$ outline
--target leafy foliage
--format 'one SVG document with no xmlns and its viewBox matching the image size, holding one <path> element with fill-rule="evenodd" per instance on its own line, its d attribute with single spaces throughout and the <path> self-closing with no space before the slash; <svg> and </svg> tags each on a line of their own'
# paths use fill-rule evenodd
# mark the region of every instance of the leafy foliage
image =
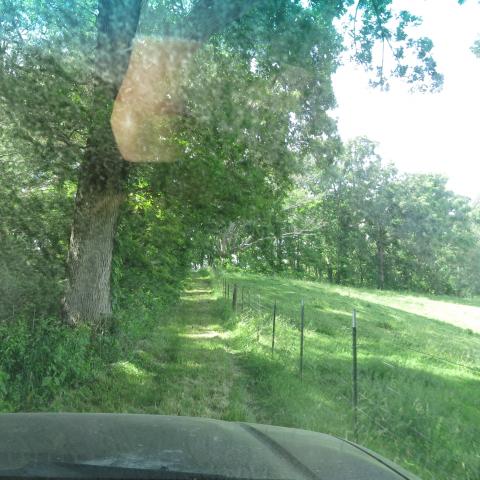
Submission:
<svg viewBox="0 0 480 480">
<path fill-rule="evenodd" d="M 480 39 L 477 39 L 472 47 L 472 51 L 476 56 L 480 58 Z"/>
</svg>

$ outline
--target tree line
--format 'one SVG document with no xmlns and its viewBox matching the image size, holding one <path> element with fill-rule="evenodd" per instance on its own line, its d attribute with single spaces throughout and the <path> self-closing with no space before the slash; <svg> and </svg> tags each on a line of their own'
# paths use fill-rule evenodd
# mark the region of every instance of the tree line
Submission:
<svg viewBox="0 0 480 480">
<path fill-rule="evenodd" d="M 405 174 L 398 172 L 394 166 L 383 163 L 376 151 L 376 144 L 365 138 L 359 138 L 346 144 L 341 153 L 328 168 L 318 166 L 313 158 L 306 162 L 305 171 L 298 177 L 289 195 L 265 216 L 243 223 L 231 224 L 217 244 L 227 244 L 225 261 L 243 267 L 272 273 L 281 272 L 323 280 L 338 284 L 460 295 L 478 294 L 480 290 L 478 275 L 480 264 L 480 204 L 448 190 L 446 178 L 435 174 Z"/>
</svg>

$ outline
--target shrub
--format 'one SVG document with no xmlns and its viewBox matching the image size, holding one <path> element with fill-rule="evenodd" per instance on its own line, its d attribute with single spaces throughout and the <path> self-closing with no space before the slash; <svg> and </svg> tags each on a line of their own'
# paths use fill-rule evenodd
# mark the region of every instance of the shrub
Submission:
<svg viewBox="0 0 480 480">
<path fill-rule="evenodd" d="M 75 387 L 91 379 L 96 365 L 102 364 L 101 353 L 105 350 L 101 340 L 93 336 L 88 327 L 72 329 L 59 323 L 56 319 L 48 318 L 37 321 L 33 324 L 24 320 L 20 320 L 0 326 L 0 341 L 2 345 L 0 352 L 0 409 L 8 410 L 36 409 L 46 405 L 61 390 Z"/>
</svg>

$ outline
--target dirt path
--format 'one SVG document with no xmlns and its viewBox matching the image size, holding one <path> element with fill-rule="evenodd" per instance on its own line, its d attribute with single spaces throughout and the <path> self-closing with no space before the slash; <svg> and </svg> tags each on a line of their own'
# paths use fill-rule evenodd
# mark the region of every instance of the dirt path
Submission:
<svg viewBox="0 0 480 480">
<path fill-rule="evenodd" d="M 238 366 L 231 345 L 232 332 L 228 327 L 230 311 L 224 300 L 215 293 L 209 278 L 198 275 L 193 275 L 178 305 L 167 314 L 152 331 L 149 337 L 137 343 L 127 358 L 112 365 L 112 370 L 106 378 L 98 379 L 101 386 L 95 393 L 95 401 L 77 402 L 75 410 L 147 413 L 196 416 L 232 420 L 256 420 L 250 410 L 245 377 Z"/>
</svg>

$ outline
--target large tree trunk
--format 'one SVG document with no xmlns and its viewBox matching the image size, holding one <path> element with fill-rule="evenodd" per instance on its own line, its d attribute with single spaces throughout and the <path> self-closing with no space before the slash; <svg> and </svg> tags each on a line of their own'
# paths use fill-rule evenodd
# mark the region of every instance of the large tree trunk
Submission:
<svg viewBox="0 0 480 480">
<path fill-rule="evenodd" d="M 70 324 L 77 324 L 86 322 L 96 325 L 111 315 L 111 303 L 110 282 L 114 234 L 120 207 L 125 196 L 123 185 L 126 179 L 126 164 L 115 150 L 115 144 L 110 140 L 110 152 L 98 147 L 95 141 L 88 149 L 87 156 L 81 166 L 81 172 L 75 202 L 75 209 L 70 241 L 68 261 L 68 283 L 64 305 L 65 320 Z M 98 157 L 94 154 L 100 152 L 104 154 Z M 100 169 L 104 174 L 98 177 Z"/>
<path fill-rule="evenodd" d="M 75 209 L 70 241 L 68 261 L 68 282 L 64 303 L 64 316 L 67 323 L 74 325 L 88 322 L 96 326 L 111 315 L 111 299 L 110 284 L 113 244 L 116 224 L 121 204 L 125 196 L 124 191 L 127 175 L 127 165 L 121 156 L 116 145 L 110 125 L 112 107 L 128 65 L 132 41 L 137 28 L 142 0 L 100 0 L 97 24 L 98 35 L 95 70 L 95 85 L 90 133 L 84 158 L 80 167 L 79 180 L 75 202 Z"/>
</svg>

